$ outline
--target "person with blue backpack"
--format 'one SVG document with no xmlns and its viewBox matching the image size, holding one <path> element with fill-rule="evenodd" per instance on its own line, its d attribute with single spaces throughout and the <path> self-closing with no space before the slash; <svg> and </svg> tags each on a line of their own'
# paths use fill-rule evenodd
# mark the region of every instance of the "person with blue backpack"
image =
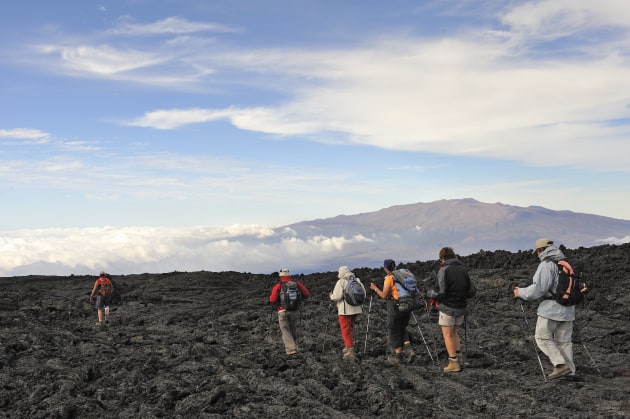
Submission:
<svg viewBox="0 0 630 419">
<path fill-rule="evenodd" d="M 338 271 L 338 279 L 333 290 L 329 295 L 330 300 L 336 303 L 338 314 L 338 319 L 344 344 L 344 348 L 342 352 L 344 359 L 352 360 L 356 359 L 356 352 L 354 346 L 354 340 L 353 333 L 355 321 L 359 314 L 363 313 L 362 305 L 366 297 L 366 291 L 364 286 L 361 282 L 347 266 L 341 266 Z"/>
<path fill-rule="evenodd" d="M 297 329 L 298 322 L 300 318 L 300 310 L 302 300 L 308 298 L 310 294 L 309 290 L 298 280 L 292 278 L 288 269 L 284 268 L 279 271 L 279 282 L 275 284 L 269 297 L 269 302 L 277 306 L 279 325 L 286 354 L 290 355 L 294 355 L 298 353 L 298 347 L 296 343 Z"/>
<path fill-rule="evenodd" d="M 393 353 L 387 357 L 387 362 L 394 365 L 399 364 L 404 360 L 406 362 L 411 362 L 415 355 L 412 347 L 407 329 L 411 316 L 412 311 L 406 309 L 400 310 L 398 302 L 399 298 L 399 294 L 405 290 L 400 285 L 396 285 L 401 283 L 395 278 L 395 269 L 396 265 L 394 259 L 384 259 L 384 269 L 386 274 L 382 291 L 373 281 L 370 285 L 370 289 L 374 291 L 380 298 L 387 300 L 387 316 L 388 340 Z"/>
</svg>

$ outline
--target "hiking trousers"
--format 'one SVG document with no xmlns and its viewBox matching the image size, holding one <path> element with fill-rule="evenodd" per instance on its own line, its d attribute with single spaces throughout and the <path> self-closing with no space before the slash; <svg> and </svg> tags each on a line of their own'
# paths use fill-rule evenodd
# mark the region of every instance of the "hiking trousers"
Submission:
<svg viewBox="0 0 630 419">
<path fill-rule="evenodd" d="M 565 364 L 569 366 L 571 370 L 571 374 L 574 375 L 576 370 L 573 360 L 572 333 L 573 327 L 573 321 L 557 321 L 538 316 L 536 325 L 535 338 L 538 346 L 541 350 L 549 359 L 554 366 Z"/>
<path fill-rule="evenodd" d="M 388 337 L 389 343 L 392 349 L 402 348 L 404 343 L 405 342 L 409 341 L 409 335 L 407 329 L 411 316 L 411 312 L 401 313 L 396 306 L 396 301 L 392 300 L 389 300 L 387 306 L 387 315 Z"/>
<path fill-rule="evenodd" d="M 357 315 L 338 315 L 339 323 L 344 344 L 345 348 L 354 347 L 353 332 L 354 325 Z"/>
<path fill-rule="evenodd" d="M 284 310 L 278 312 L 278 319 L 283 342 L 287 353 L 291 353 L 297 350 L 296 338 L 297 334 L 297 325 L 300 317 L 299 310 L 293 311 L 288 311 Z"/>
</svg>

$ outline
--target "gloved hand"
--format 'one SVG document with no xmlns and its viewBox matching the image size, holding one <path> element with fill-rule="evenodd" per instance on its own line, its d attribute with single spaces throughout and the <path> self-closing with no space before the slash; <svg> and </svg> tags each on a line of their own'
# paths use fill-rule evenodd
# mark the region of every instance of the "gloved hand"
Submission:
<svg viewBox="0 0 630 419">
<path fill-rule="evenodd" d="M 438 295 L 438 293 L 434 290 L 428 290 L 426 294 L 427 298 L 432 299 L 437 297 Z"/>
</svg>

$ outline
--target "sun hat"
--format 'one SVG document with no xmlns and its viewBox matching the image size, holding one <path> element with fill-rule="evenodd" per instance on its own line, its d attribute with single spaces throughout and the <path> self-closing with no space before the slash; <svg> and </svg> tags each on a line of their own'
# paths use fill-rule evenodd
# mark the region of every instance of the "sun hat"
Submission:
<svg viewBox="0 0 630 419">
<path fill-rule="evenodd" d="M 353 274 L 349 269 L 347 266 L 341 266 L 338 271 L 338 278 L 345 278 L 349 276 L 352 276 Z"/>
<path fill-rule="evenodd" d="M 553 241 L 549 239 L 545 238 L 541 238 L 536 241 L 534 249 L 532 253 L 535 254 L 537 250 L 537 249 L 544 248 L 548 247 L 548 246 L 553 244 Z"/>
</svg>

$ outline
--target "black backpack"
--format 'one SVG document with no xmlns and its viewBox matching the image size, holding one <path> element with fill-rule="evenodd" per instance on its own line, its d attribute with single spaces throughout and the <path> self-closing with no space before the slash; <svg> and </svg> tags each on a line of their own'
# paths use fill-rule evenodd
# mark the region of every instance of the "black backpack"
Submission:
<svg viewBox="0 0 630 419">
<path fill-rule="evenodd" d="M 413 273 L 406 269 L 400 269 L 392 272 L 398 293 L 397 307 L 399 311 L 404 313 L 421 308 L 420 293 L 417 286 L 417 281 Z"/>
<path fill-rule="evenodd" d="M 584 294 L 588 288 L 583 275 L 584 263 L 579 260 L 567 261 L 569 260 L 562 260 L 557 262 L 559 272 L 557 285 L 552 297 L 555 301 L 564 306 L 569 306 L 576 305 L 584 301 Z"/>
<path fill-rule="evenodd" d="M 344 301 L 350 305 L 355 306 L 361 306 L 365 302 L 366 296 L 366 291 L 362 285 L 355 276 L 350 276 L 347 280 L 343 295 Z"/>
<path fill-rule="evenodd" d="M 293 311 L 298 310 L 302 301 L 302 295 L 297 282 L 293 280 L 290 280 L 286 282 L 281 282 L 280 299 L 280 305 L 284 307 L 288 311 Z"/>
</svg>

